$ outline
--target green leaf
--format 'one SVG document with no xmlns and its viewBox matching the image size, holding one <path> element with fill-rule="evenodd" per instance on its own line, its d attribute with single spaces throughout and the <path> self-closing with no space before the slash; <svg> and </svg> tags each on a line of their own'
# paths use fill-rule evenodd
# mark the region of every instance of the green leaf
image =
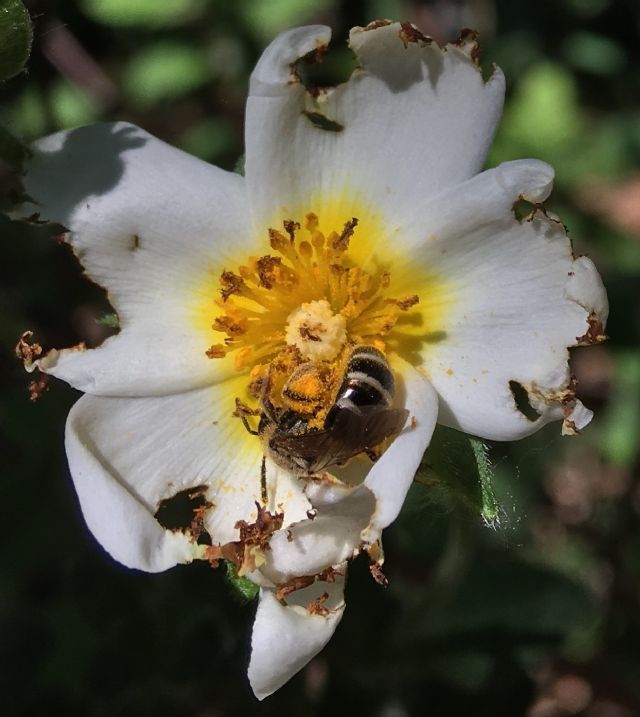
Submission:
<svg viewBox="0 0 640 717">
<path fill-rule="evenodd" d="M 226 577 L 229 584 L 240 598 L 244 602 L 248 602 L 254 599 L 258 595 L 259 588 L 256 584 L 246 578 L 238 576 L 236 567 L 229 561 L 225 562 L 226 570 Z"/>
<path fill-rule="evenodd" d="M 313 3 L 309 3 L 308 0 L 252 0 L 251 2 L 239 3 L 239 9 L 246 24 L 257 34 L 265 38 L 271 38 L 281 31 L 294 25 L 303 23 L 317 15 L 321 11 L 331 6 L 331 0 L 317 0 Z"/>
<path fill-rule="evenodd" d="M 149 0 L 82 0 L 80 4 L 82 11 L 89 17 L 98 22 L 108 25 L 120 27 L 136 27 L 149 28 L 182 24 L 196 17 L 203 8 L 203 0 L 171 0 L 167 2 L 153 2 Z"/>
<path fill-rule="evenodd" d="M 564 641 L 577 629 L 586 628 L 596 617 L 594 601 L 585 586 L 557 571 L 535 564 L 516 560 L 513 555 L 489 554 L 476 556 L 454 594 L 448 594 L 441 599 L 432 601 L 427 612 L 422 605 L 416 609 L 422 618 L 411 621 L 413 638 L 441 635 L 450 638 L 465 633 L 485 636 L 489 644 L 491 636 L 510 636 L 514 644 L 543 640 Z"/>
<path fill-rule="evenodd" d="M 170 41 L 163 41 L 148 46 L 133 57 L 127 65 L 123 78 L 123 87 L 126 95 L 131 101 L 139 106 L 147 107 L 163 100 L 173 100 L 186 94 L 205 83 L 210 75 L 205 56 L 202 50 L 189 44 Z"/>
<path fill-rule="evenodd" d="M 28 12 L 20 0 L 0 0 L 0 81 L 6 80 L 21 72 L 29 56 L 32 42 L 32 27 Z"/>
<path fill-rule="evenodd" d="M 53 86 L 50 93 L 50 108 L 56 124 L 60 129 L 79 126 L 97 120 L 98 116 L 98 109 L 86 94 L 64 80 L 59 80 Z"/>
<path fill-rule="evenodd" d="M 488 448 L 481 440 L 443 426 L 437 426 L 429 447 L 416 477 L 417 481 L 429 485 L 437 485 L 446 489 L 472 510 L 480 515 L 487 524 L 493 526 L 498 522 L 500 508 L 493 489 L 493 471 L 488 455 Z"/>
<path fill-rule="evenodd" d="M 27 147 L 7 130 L 0 125 L 0 161 L 4 162 L 9 167 L 16 170 L 20 169 L 24 160 L 29 154 Z"/>
<path fill-rule="evenodd" d="M 608 461 L 618 466 L 631 467 L 638 456 L 638 436 L 640 432 L 640 350 L 628 350 L 619 352 L 615 357 L 616 367 L 616 382 L 611 394 L 608 409 L 602 420 L 600 447 Z"/>
<path fill-rule="evenodd" d="M 189 153 L 207 161 L 215 161 L 237 143 L 232 126 L 224 119 L 211 117 L 199 121 L 187 129 L 180 139 L 180 147 Z"/>
<path fill-rule="evenodd" d="M 576 68 L 595 75 L 607 77 L 615 75 L 621 71 L 627 63 L 627 57 L 625 51 L 621 45 L 608 37 L 594 33 L 580 31 L 571 34 L 563 43 L 563 53 L 568 62 Z"/>
</svg>

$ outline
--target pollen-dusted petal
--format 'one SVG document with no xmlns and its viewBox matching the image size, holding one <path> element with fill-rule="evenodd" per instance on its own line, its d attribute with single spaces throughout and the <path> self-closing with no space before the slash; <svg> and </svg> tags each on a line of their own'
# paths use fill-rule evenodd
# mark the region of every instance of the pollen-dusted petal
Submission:
<svg viewBox="0 0 640 717">
<path fill-rule="evenodd" d="M 272 590 L 262 588 L 252 635 L 252 650 L 248 673 L 249 680 L 255 695 L 260 701 L 276 691 L 307 664 L 329 641 L 342 617 L 345 606 L 343 596 L 345 576 L 337 574 L 333 582 L 318 581 L 309 587 L 293 592 L 286 597 L 286 606 L 280 603 Z M 346 565 L 338 569 L 346 574 Z"/>
<path fill-rule="evenodd" d="M 467 179 L 481 168 L 501 111 L 505 80 L 498 69 L 486 83 L 470 56 L 456 47 L 441 49 L 434 43 L 407 41 L 399 22 L 370 29 L 355 28 L 349 41 L 361 66 L 344 85 L 310 94 L 295 77 L 292 64 L 303 54 L 328 44 L 329 29 L 315 26 L 283 33 L 266 49 L 251 78 L 246 121 L 246 178 L 257 227 L 272 225 L 274 217 L 289 216 L 311 198 L 356 193 L 393 221 L 398 221 L 417 203 L 458 182 Z M 330 129 L 319 128 L 317 118 L 328 120 Z"/>
<path fill-rule="evenodd" d="M 255 521 L 257 503 L 261 497 L 260 466 L 262 453 L 260 439 L 248 434 L 239 419 L 232 416 L 233 398 L 242 388 L 242 381 L 232 380 L 220 385 L 164 397 L 120 398 L 84 396 L 73 407 L 67 423 L 66 446 L 70 469 L 87 524 L 99 542 L 117 560 L 128 566 L 151 571 L 164 569 L 191 556 L 188 539 L 163 529 L 154 517 L 162 501 L 190 488 L 206 486 L 205 498 L 212 504 L 202 517 L 213 544 L 223 544 L 238 539 L 237 521 Z M 281 471 L 269 470 L 267 487 L 274 503 L 270 508 L 284 513 L 286 522 L 300 521 L 311 507 L 298 480 Z M 176 546 L 184 549 L 184 555 L 176 553 Z"/>
<path fill-rule="evenodd" d="M 446 320 L 423 350 L 422 365 L 440 397 L 439 421 L 473 434 L 496 440 L 512 440 L 532 433 L 551 420 L 564 419 L 566 432 L 585 424 L 589 417 L 576 401 L 568 363 L 568 348 L 581 343 L 591 328 L 600 334 L 606 320 L 607 302 L 601 280 L 588 258 L 574 259 L 566 232 L 561 222 L 547 215 L 540 202 L 547 196 L 551 186 L 551 169 L 544 163 L 528 160 L 511 162 L 485 172 L 424 204 L 413 217 L 411 233 L 420 239 L 406 254 L 408 278 L 416 265 L 425 266 L 448 282 L 451 301 Z M 528 216 L 515 216 L 521 196 L 530 200 Z"/>
<path fill-rule="evenodd" d="M 65 380 L 82 391 L 105 395 L 158 395 L 212 383 L 224 376 L 229 362 L 212 361 L 205 356 L 211 337 L 194 329 L 193 307 L 201 298 L 196 295 L 212 270 L 219 276 L 230 254 L 249 240 L 244 178 L 225 172 L 165 144 L 144 131 L 126 123 L 95 125 L 58 133 L 37 142 L 26 168 L 25 189 L 32 201 L 20 207 L 18 214 L 58 222 L 70 230 L 67 239 L 91 279 L 105 288 L 120 320 L 121 332 L 97 349 L 53 352 L 39 362 L 41 369 Z"/>
</svg>

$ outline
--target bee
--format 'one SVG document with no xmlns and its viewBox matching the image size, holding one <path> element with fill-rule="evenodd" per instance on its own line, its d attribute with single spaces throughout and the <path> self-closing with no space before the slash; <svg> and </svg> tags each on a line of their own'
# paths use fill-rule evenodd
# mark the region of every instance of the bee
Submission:
<svg viewBox="0 0 640 717">
<path fill-rule="evenodd" d="M 295 370 L 282 389 L 285 406 L 277 409 L 265 396 L 261 399 L 260 419 L 257 431 L 252 431 L 262 438 L 266 454 L 279 465 L 303 477 L 311 477 L 334 465 L 341 466 L 359 454 L 365 454 L 372 460 L 376 460 L 380 446 L 387 439 L 399 433 L 405 425 L 409 413 L 405 408 L 391 408 L 395 386 L 394 376 L 383 353 L 371 346 L 358 346 L 350 353 L 341 381 L 321 427 L 310 426 L 319 407 L 319 397 L 328 390 L 315 364 L 304 364 Z M 248 424 L 242 413 L 238 413 L 250 431 Z"/>
</svg>

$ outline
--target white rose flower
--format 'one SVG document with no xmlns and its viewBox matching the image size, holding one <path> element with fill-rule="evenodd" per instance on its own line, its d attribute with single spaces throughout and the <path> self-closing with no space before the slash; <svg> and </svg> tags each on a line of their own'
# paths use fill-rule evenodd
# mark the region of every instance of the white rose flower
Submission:
<svg viewBox="0 0 640 717">
<path fill-rule="evenodd" d="M 326 645 L 344 612 L 343 588 L 348 560 L 366 550 L 374 567 L 382 562 L 381 532 L 398 514 L 437 422 L 489 439 L 516 440 L 559 418 L 568 434 L 583 428 L 592 416 L 575 397 L 566 347 L 600 340 L 607 314 L 606 294 L 589 258 L 574 259 L 564 227 L 541 208 L 552 187 L 553 169 L 538 160 L 513 161 L 480 173 L 503 106 L 504 77 L 498 68 L 485 82 L 476 62 L 477 47 L 471 35 L 441 49 L 409 25 L 380 21 L 351 31 L 350 44 L 360 66 L 346 84 L 309 92 L 296 75 L 296 61 L 326 48 L 331 32 L 323 26 L 301 27 L 282 34 L 267 48 L 252 75 L 246 114 L 246 176 L 225 172 L 187 155 L 128 123 L 102 124 L 58 133 L 37 142 L 23 183 L 30 200 L 19 212 L 68 227 L 67 239 L 91 279 L 107 289 L 122 329 L 96 349 L 56 349 L 28 363 L 86 393 L 69 414 L 65 439 L 69 466 L 87 525 L 103 547 L 124 566 L 155 572 L 196 559 L 227 559 L 260 587 L 248 678 L 260 700 L 280 687 Z M 327 417 L 349 371 L 376 394 L 370 415 L 391 417 L 398 425 L 383 431 L 387 448 L 375 463 L 383 442 L 328 428 Z M 312 471 L 290 464 L 267 443 L 285 414 L 300 418 L 292 433 L 324 435 L 327 443 L 309 450 L 329 454 L 327 468 Z M 168 530 L 155 517 L 161 502 L 182 491 L 201 487 L 206 502 L 198 512 L 199 530 Z M 349 362 L 355 346 L 377 355 L 364 371 Z M 521 199 L 532 204 L 529 218 L 517 218 L 514 206 Z M 337 412 L 352 419 L 359 413 L 347 397 Z M 356 456 L 343 467 L 339 447 L 347 442 Z M 195 541 L 202 528 L 212 538 L 210 547 Z M 395 392 L 383 380 L 391 371 Z"/>
</svg>

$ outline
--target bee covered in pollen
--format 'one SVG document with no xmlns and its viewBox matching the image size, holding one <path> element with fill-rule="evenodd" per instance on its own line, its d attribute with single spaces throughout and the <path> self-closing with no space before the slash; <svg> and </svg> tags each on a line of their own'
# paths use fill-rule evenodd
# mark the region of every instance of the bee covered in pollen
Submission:
<svg viewBox="0 0 640 717">
<path fill-rule="evenodd" d="M 360 346 L 346 350 L 341 372 L 334 371 L 324 362 L 306 362 L 297 367 L 284 382 L 280 391 L 282 406 L 276 406 L 269 396 L 272 391 L 269 385 L 263 386 L 260 409 L 256 412 L 237 401 L 237 413 L 250 431 L 246 415 L 260 415 L 257 433 L 263 441 L 265 453 L 279 465 L 302 476 L 311 477 L 334 465 L 341 466 L 358 455 L 365 454 L 372 460 L 376 460 L 385 441 L 401 431 L 410 413 L 404 408 L 392 408 L 395 386 L 394 376 L 383 353 L 372 346 Z"/>
</svg>

